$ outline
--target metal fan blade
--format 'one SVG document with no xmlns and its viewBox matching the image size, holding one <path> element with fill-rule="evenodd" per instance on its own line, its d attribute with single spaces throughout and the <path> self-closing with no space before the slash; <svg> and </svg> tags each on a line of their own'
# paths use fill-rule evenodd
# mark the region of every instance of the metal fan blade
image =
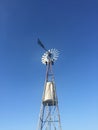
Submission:
<svg viewBox="0 0 98 130">
<path fill-rule="evenodd" d="M 48 65 L 50 62 L 54 62 L 53 63 L 57 60 L 59 55 L 59 51 L 55 49 L 51 49 L 47 51 L 43 54 L 42 59 L 42 63 L 45 64 L 47 63 Z"/>
</svg>

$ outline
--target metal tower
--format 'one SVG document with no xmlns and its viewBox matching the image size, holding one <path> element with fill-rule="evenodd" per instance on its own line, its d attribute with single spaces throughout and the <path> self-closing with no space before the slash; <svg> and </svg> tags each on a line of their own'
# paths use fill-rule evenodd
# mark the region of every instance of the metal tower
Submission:
<svg viewBox="0 0 98 130">
<path fill-rule="evenodd" d="M 42 63 L 46 65 L 46 75 L 45 79 L 44 90 L 42 98 L 41 107 L 40 111 L 38 124 L 37 129 L 38 130 L 62 130 L 61 128 L 60 117 L 58 105 L 58 100 L 56 92 L 56 87 L 55 83 L 54 76 L 52 68 L 53 65 L 58 56 L 58 51 L 55 49 L 47 50 L 38 38 L 38 44 L 40 44 L 40 45 L 46 52 L 42 57 Z"/>
</svg>

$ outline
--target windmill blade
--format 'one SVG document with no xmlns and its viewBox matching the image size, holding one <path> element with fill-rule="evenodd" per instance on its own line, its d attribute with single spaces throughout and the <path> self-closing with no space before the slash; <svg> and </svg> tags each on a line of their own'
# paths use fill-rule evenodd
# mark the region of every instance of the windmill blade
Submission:
<svg viewBox="0 0 98 130">
<path fill-rule="evenodd" d="M 42 43 L 38 37 L 38 44 L 46 51 L 48 51 Z"/>
<path fill-rule="evenodd" d="M 47 51 L 43 54 L 42 59 L 42 63 L 45 64 L 54 63 L 57 59 L 59 55 L 59 51 L 56 49 L 51 49 Z"/>
</svg>

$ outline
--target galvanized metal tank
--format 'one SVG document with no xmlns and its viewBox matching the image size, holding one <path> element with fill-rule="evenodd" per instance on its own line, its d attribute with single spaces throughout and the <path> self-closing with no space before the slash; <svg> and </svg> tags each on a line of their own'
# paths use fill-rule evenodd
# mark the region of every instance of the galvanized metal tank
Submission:
<svg viewBox="0 0 98 130">
<path fill-rule="evenodd" d="M 46 82 L 45 87 L 43 98 L 43 103 L 44 105 L 53 106 L 57 104 L 57 98 L 55 88 L 55 84 L 52 82 Z"/>
</svg>

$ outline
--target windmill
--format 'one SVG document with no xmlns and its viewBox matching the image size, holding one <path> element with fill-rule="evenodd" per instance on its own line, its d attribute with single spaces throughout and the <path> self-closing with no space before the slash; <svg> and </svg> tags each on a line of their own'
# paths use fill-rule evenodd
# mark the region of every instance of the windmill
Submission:
<svg viewBox="0 0 98 130">
<path fill-rule="evenodd" d="M 55 83 L 54 76 L 53 72 L 52 67 L 54 63 L 57 59 L 59 54 L 58 50 L 54 49 L 47 50 L 46 48 L 40 40 L 39 38 L 38 40 L 38 44 L 46 51 L 43 55 L 41 60 L 44 65 L 46 65 L 46 76 L 45 81 L 43 94 L 41 103 L 41 107 L 39 117 L 38 125 L 36 130 L 62 130 L 61 127 L 60 117 L 58 105 L 58 100 L 56 92 L 56 87 Z"/>
</svg>

